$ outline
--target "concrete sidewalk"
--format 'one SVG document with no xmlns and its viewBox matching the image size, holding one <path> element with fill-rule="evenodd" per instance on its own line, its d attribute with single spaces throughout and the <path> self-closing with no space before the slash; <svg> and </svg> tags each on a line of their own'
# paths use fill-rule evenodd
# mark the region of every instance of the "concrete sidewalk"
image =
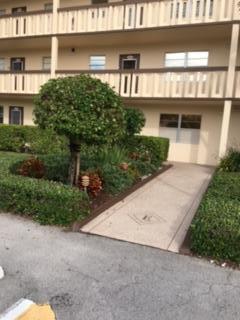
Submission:
<svg viewBox="0 0 240 320">
<path fill-rule="evenodd" d="M 104 236 L 112 238 L 155 247 L 175 252 L 178 252 L 194 215 L 214 171 L 213 167 L 200 166 L 192 164 L 174 163 L 173 167 L 144 186 L 129 196 L 123 201 L 117 204 L 86 225 L 82 227 L 81 231 Z"/>
</svg>

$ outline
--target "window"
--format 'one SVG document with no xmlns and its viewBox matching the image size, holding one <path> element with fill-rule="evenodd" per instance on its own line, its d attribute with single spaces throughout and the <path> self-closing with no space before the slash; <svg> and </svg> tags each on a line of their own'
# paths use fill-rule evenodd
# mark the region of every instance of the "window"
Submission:
<svg viewBox="0 0 240 320">
<path fill-rule="evenodd" d="M 106 59 L 106 57 L 104 56 L 100 56 L 100 55 L 98 56 L 91 56 L 90 59 L 90 69 L 93 70 L 101 70 L 105 69 Z"/>
<path fill-rule="evenodd" d="M 92 0 L 92 4 L 99 4 L 108 3 L 108 0 Z"/>
<path fill-rule="evenodd" d="M 166 53 L 165 56 L 165 67 L 189 67 L 204 66 L 208 66 L 208 64 L 209 52 L 205 51 L 196 51 L 192 52 L 188 52 L 170 53 Z"/>
<path fill-rule="evenodd" d="M 4 9 L 0 9 L 0 16 L 2 16 L 6 14 L 6 10 Z"/>
<path fill-rule="evenodd" d="M 164 137 L 169 138 L 171 142 L 175 143 L 192 144 L 199 144 L 201 124 L 201 115 L 173 114 L 161 114 L 160 119 L 160 136 Z"/>
<path fill-rule="evenodd" d="M 53 3 L 47 3 L 45 4 L 44 5 L 44 10 L 47 11 L 52 11 L 53 9 Z"/>
<path fill-rule="evenodd" d="M 3 124 L 4 118 L 4 107 L 2 106 L 0 106 L 0 124 Z"/>
<path fill-rule="evenodd" d="M 17 107 L 13 106 L 9 108 L 9 124 L 18 125 L 23 125 L 23 107 Z"/>
<path fill-rule="evenodd" d="M 0 71 L 4 71 L 5 69 L 5 59 L 4 58 L 0 58 Z"/>
<path fill-rule="evenodd" d="M 45 70 L 50 70 L 51 68 L 51 57 L 43 57 L 42 62 L 42 69 Z"/>
<path fill-rule="evenodd" d="M 15 7 L 17 8 L 12 8 L 12 14 L 16 14 L 23 13 L 27 12 L 27 7 Z"/>
</svg>

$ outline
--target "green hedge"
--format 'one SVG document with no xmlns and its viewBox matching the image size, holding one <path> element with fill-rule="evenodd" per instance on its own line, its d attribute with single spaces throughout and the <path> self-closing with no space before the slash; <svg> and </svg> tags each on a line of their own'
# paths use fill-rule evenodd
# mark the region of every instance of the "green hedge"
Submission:
<svg viewBox="0 0 240 320">
<path fill-rule="evenodd" d="M 236 173 L 229 173 L 217 172 L 212 181 L 195 217 L 191 226 L 191 247 L 192 251 L 200 255 L 207 256 L 219 259 L 229 260 L 240 263 L 240 174 Z"/>
<path fill-rule="evenodd" d="M 126 141 L 122 145 L 130 151 L 140 152 L 145 151 L 149 152 L 151 161 L 151 165 L 152 164 L 157 167 L 161 166 L 162 162 L 167 160 L 168 156 L 169 148 L 169 139 L 165 138 L 148 136 L 144 136 L 138 135 L 140 136 L 135 136 L 130 138 Z"/>
<path fill-rule="evenodd" d="M 36 220 L 43 224 L 50 224 L 66 226 L 77 220 L 81 220 L 89 214 L 89 201 L 87 195 L 77 189 L 59 183 L 43 180 L 34 179 L 12 175 L 9 171 L 9 167 L 15 162 L 25 158 L 28 155 L 21 155 L 0 152 L 0 210 L 30 216 Z"/>
<path fill-rule="evenodd" d="M 49 130 L 42 130 L 37 127 L 33 126 L 24 126 L 4 125 L 0 125 L 0 150 L 4 151 L 19 152 L 23 152 L 25 144 L 29 144 L 31 153 L 42 154 L 54 153 L 67 152 L 67 140 L 63 137 L 61 137 Z"/>
</svg>

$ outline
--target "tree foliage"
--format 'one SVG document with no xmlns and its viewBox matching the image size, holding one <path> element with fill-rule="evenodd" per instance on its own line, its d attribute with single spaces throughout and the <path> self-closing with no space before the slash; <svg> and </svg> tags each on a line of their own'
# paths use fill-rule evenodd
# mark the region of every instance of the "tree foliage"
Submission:
<svg viewBox="0 0 240 320">
<path fill-rule="evenodd" d="M 36 107 L 34 111 L 35 121 L 41 128 L 51 128 L 58 133 L 79 141 L 82 143 L 92 144 L 111 143 L 119 138 L 124 132 L 124 114 L 123 105 L 120 97 L 111 89 L 109 85 L 102 82 L 87 75 L 79 75 L 81 76 L 68 77 L 49 80 L 41 89 L 35 100 Z"/>
<path fill-rule="evenodd" d="M 59 134 L 67 136 L 70 142 L 71 159 L 71 163 L 69 171 L 69 180 L 70 184 L 77 184 L 80 167 L 80 150 L 82 144 L 87 145 L 110 144 L 114 142 L 124 135 L 125 129 L 125 120 L 122 100 L 109 85 L 87 75 L 80 75 L 78 76 L 61 78 L 49 80 L 41 89 L 35 100 L 35 108 L 34 112 L 36 124 L 42 129 L 50 128 Z"/>
<path fill-rule="evenodd" d="M 146 122 L 145 117 L 142 111 L 138 109 L 128 108 L 126 108 L 125 113 L 126 130 L 126 134 L 129 136 L 133 136 L 140 133 Z"/>
</svg>

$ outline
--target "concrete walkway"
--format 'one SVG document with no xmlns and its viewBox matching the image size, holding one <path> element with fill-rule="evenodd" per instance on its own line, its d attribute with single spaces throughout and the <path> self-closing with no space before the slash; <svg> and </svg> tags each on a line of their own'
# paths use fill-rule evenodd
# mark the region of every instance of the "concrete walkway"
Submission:
<svg viewBox="0 0 240 320">
<path fill-rule="evenodd" d="M 144 186 L 129 196 L 124 200 L 103 213 L 82 228 L 80 231 L 108 237 L 163 249 L 175 252 L 178 252 L 194 215 L 214 171 L 214 167 L 209 167 L 190 164 L 174 163 L 173 167 Z"/>
</svg>

